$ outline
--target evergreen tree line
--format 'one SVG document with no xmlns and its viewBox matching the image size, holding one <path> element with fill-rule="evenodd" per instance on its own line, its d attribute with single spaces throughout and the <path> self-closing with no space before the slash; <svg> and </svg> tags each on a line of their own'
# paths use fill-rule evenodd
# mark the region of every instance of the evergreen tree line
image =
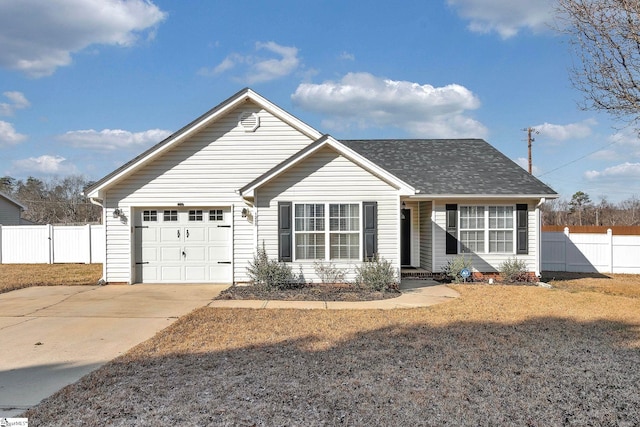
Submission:
<svg viewBox="0 0 640 427">
<path fill-rule="evenodd" d="M 102 214 L 102 208 L 91 203 L 88 198 L 84 196 L 83 190 L 92 183 L 79 175 L 73 175 L 62 178 L 56 177 L 44 180 L 29 176 L 25 181 L 7 176 L 0 178 L 0 191 L 23 204 L 26 208 L 22 215 L 23 218 L 36 224 L 77 224 L 100 223 Z"/>
</svg>

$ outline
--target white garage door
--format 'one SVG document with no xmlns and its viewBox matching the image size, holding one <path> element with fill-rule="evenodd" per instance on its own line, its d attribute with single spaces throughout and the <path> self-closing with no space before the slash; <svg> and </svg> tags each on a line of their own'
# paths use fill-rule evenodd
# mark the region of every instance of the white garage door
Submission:
<svg viewBox="0 0 640 427">
<path fill-rule="evenodd" d="M 136 281 L 146 283 L 227 283 L 232 281 L 231 267 L 232 252 L 231 237 L 231 213 L 229 208 L 213 208 L 185 209 L 165 208 L 139 209 L 136 214 L 135 235 L 135 255 Z"/>
</svg>

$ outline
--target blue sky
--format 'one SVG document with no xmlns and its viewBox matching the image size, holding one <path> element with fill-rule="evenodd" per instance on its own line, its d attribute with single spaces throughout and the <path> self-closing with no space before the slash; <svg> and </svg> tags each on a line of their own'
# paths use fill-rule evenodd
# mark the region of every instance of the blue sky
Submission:
<svg viewBox="0 0 640 427">
<path fill-rule="evenodd" d="M 210 1 L 0 0 L 0 174 L 17 178 L 80 175 L 97 180 L 244 87 L 251 88 L 320 131 L 341 139 L 483 137 L 526 169 L 526 126 L 538 129 L 533 151 L 534 173 L 567 199 L 580 189 L 597 201 L 603 196 L 614 202 L 640 195 L 640 141 L 635 130 L 593 111 L 581 111 L 576 104 L 582 97 L 570 84 L 568 73 L 572 60 L 566 40 L 548 29 L 553 22 L 553 2 L 500 0 L 449 0 L 382 2 L 326 1 Z"/>
</svg>

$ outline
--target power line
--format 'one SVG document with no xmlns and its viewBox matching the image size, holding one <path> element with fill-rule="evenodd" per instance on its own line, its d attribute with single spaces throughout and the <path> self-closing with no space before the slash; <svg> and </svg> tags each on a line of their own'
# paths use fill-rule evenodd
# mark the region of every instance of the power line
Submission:
<svg viewBox="0 0 640 427">
<path fill-rule="evenodd" d="M 601 150 L 619 142 L 620 141 L 614 141 L 601 147 L 593 151 L 573 160 L 555 168 L 551 170 L 536 176 L 539 178 L 563 168 L 579 161 L 591 155 L 596 153 Z"/>
</svg>

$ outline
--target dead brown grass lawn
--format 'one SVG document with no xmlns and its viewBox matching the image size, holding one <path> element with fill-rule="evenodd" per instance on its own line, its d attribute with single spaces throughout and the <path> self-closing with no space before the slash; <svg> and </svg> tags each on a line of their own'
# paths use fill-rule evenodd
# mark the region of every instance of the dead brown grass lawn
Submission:
<svg viewBox="0 0 640 427">
<path fill-rule="evenodd" d="M 102 264 L 0 264 L 0 293 L 11 291 L 17 289 L 33 286 L 79 285 L 95 285 L 102 275 Z"/>
<path fill-rule="evenodd" d="M 630 274 L 606 274 L 574 273 L 550 272 L 542 276 L 551 278 L 550 283 L 554 287 L 572 292 L 582 292 L 589 291 L 605 293 L 605 294 L 640 298 L 640 275 Z"/>
<path fill-rule="evenodd" d="M 571 292 L 530 287 L 468 285 L 456 287 L 462 298 L 429 308 L 376 311 L 198 309 L 118 359 L 64 389 L 26 413 L 31 425 L 338 425 L 526 425 L 533 426 L 640 425 L 640 299 L 607 295 L 593 292 Z"/>
</svg>

